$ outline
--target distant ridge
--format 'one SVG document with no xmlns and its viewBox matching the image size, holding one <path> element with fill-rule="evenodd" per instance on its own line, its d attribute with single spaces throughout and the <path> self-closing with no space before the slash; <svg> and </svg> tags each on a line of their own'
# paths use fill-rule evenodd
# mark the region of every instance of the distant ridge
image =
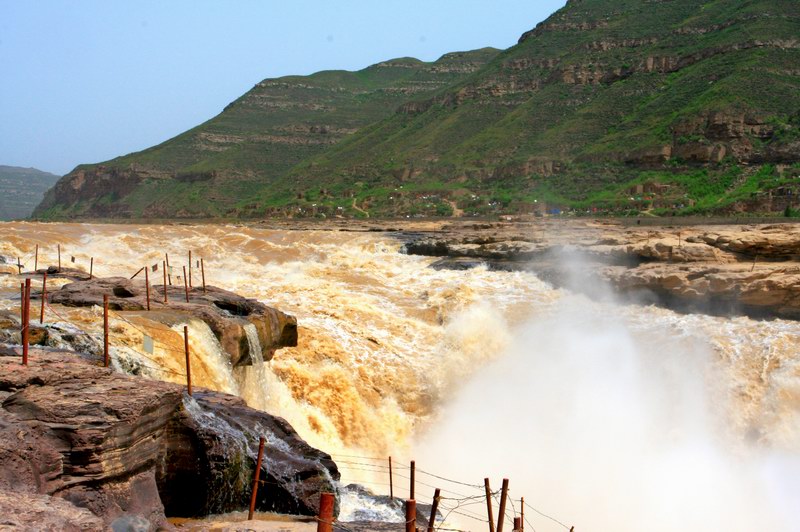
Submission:
<svg viewBox="0 0 800 532">
<path fill-rule="evenodd" d="M 142 218 L 249 216 L 262 214 L 267 205 L 283 205 L 295 199 L 292 192 L 283 197 L 275 197 L 273 186 L 294 165 L 319 153 L 369 124 L 390 116 L 401 105 L 411 98 L 428 97 L 477 71 L 500 51 L 492 48 L 448 54 L 429 64 L 413 58 L 401 58 L 382 62 L 359 71 L 325 71 L 307 76 L 290 76 L 262 81 L 212 119 L 157 146 L 99 164 L 78 166 L 51 191 L 35 214 L 44 218 L 85 216 Z"/>
<path fill-rule="evenodd" d="M 0 221 L 28 218 L 44 196 L 45 192 L 56 183 L 60 176 L 32 168 L 25 168 L 0 165 Z"/>
<path fill-rule="evenodd" d="M 228 107 L 220 116 L 159 146 L 98 165 L 80 166 L 58 183 L 35 213 L 40 217 L 353 216 L 484 215 L 535 211 L 631 214 L 728 214 L 741 211 L 798 214 L 800 193 L 800 2 L 794 0 L 707 1 L 703 0 L 569 0 L 566 6 L 520 38 L 518 44 L 500 53 L 490 50 L 448 55 L 433 64 L 398 58 L 355 73 L 335 72 L 265 81 Z"/>
</svg>

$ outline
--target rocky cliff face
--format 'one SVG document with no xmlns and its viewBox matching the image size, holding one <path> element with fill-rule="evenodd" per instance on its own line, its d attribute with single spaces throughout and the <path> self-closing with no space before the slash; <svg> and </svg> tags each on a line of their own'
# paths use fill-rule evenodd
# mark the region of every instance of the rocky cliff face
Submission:
<svg viewBox="0 0 800 532">
<path fill-rule="evenodd" d="M 785 185 L 795 175 L 782 169 L 800 162 L 800 113 L 800 9 L 796 3 L 778 0 L 712 5 L 696 0 L 642 3 L 626 0 L 588 0 L 571 2 L 466 81 L 428 100 L 407 103 L 396 116 L 294 169 L 291 174 L 306 187 L 338 177 L 344 182 L 356 176 L 396 187 L 422 182 L 449 183 L 432 189 L 464 211 L 482 214 L 540 209 L 546 202 L 560 208 L 628 210 L 652 207 L 677 211 L 695 207 L 721 211 L 736 203 L 743 210 L 783 210 L 787 205 L 748 202 L 752 195 Z M 670 186 L 670 191 L 636 196 L 629 188 L 648 180 Z M 372 213 L 408 214 L 408 204 L 396 209 L 397 202 L 389 198 L 372 208 Z M 396 178 L 399 168 L 415 168 L 417 178 L 409 181 Z M 767 164 L 769 179 L 746 179 Z M 435 213 L 420 205 L 416 212 Z"/>
<path fill-rule="evenodd" d="M 246 407 L 241 399 L 198 389 L 193 397 L 186 396 L 182 386 L 121 375 L 88 362 L 73 352 L 33 349 L 28 367 L 20 364 L 19 353 L 3 347 L 0 360 L 0 502 L 5 521 L 29 526 L 33 523 L 60 523 L 64 530 L 91 530 L 143 521 L 145 530 L 165 525 L 165 515 L 196 516 L 245 508 L 248 503 L 259 436 L 266 437 L 265 461 L 261 475 L 270 488 L 259 491 L 258 509 L 311 515 L 316 513 L 319 491 L 336 491 L 332 483 L 339 475 L 329 456 L 307 445 L 284 420 Z"/>
</svg>

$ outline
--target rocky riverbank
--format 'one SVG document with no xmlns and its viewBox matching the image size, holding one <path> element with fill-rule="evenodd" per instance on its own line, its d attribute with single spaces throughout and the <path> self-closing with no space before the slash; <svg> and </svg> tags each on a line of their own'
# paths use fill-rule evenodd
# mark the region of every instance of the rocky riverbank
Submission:
<svg viewBox="0 0 800 532">
<path fill-rule="evenodd" d="M 110 526 L 140 523 L 144 530 L 168 525 L 166 515 L 201 516 L 244 508 L 248 505 L 259 436 L 266 437 L 265 459 L 260 476 L 269 488 L 260 491 L 257 506 L 260 510 L 315 515 L 320 491 L 335 491 L 333 483 L 339 473 L 330 456 L 307 445 L 284 419 L 248 408 L 240 398 L 199 389 L 190 398 L 182 386 L 119 374 L 71 351 L 33 348 L 28 366 L 21 366 L 19 348 L 3 348 L 0 356 L 0 502 L 4 524 L 59 523 L 60 530 L 95 530 Z"/>
<path fill-rule="evenodd" d="M 81 335 L 59 325 L 32 323 L 30 363 L 22 366 L 18 314 L 4 310 L 0 322 L 0 350 L 0 525 L 29 529 L 33 526 L 62 530 L 152 530 L 171 527 L 165 516 L 199 517 L 244 509 L 249 503 L 259 438 L 266 437 L 265 456 L 261 474 L 263 486 L 256 505 L 259 510 L 301 515 L 317 515 L 319 492 L 335 492 L 339 473 L 330 456 L 308 445 L 284 419 L 248 407 L 240 398 L 195 387 L 193 396 L 187 394 L 183 385 L 127 375 L 100 365 L 96 345 L 82 344 Z M 103 307 L 103 295 L 109 296 L 109 308 L 146 327 L 153 324 L 172 325 L 198 319 L 207 324 L 234 366 L 245 366 L 271 359 L 277 349 L 297 345 L 297 319 L 259 302 L 216 287 L 166 287 L 168 302 L 164 302 L 164 285 L 151 285 L 149 306 L 145 282 L 118 277 L 90 279 L 83 271 L 49 271 L 49 278 L 67 278 L 75 281 L 48 292 L 48 301 L 62 310 L 66 307 Z M 35 278 L 31 307 L 40 308 L 42 271 L 25 274 Z"/>
<path fill-rule="evenodd" d="M 297 323 L 294 317 L 256 301 L 213 286 L 196 287 L 186 290 L 180 286 L 166 285 L 166 302 L 164 297 L 165 285 L 151 285 L 149 311 L 146 315 L 147 320 L 168 325 L 188 316 L 202 320 L 208 325 L 230 357 L 233 366 L 248 365 L 259 359 L 270 360 L 278 348 L 297 346 Z M 120 277 L 80 280 L 66 285 L 49 295 L 49 302 L 67 307 L 102 307 L 104 294 L 109 296 L 109 309 L 124 311 L 144 311 L 148 309 L 148 294 L 144 282 Z M 251 324 L 256 331 L 261 353 L 250 353 L 252 343 L 248 340 L 246 329 Z M 32 297 L 41 301 L 41 293 L 35 292 Z"/>
<path fill-rule="evenodd" d="M 680 310 L 720 314 L 740 314 L 758 317 L 776 317 L 800 320 L 800 224 L 694 226 L 628 226 L 612 221 L 586 221 L 536 220 L 519 222 L 462 222 L 421 225 L 395 234 L 405 242 L 405 253 L 441 257 L 433 266 L 439 268 L 470 268 L 482 264 L 501 270 L 531 270 L 554 284 L 600 297 L 611 293 L 632 300 L 663 305 Z"/>
</svg>

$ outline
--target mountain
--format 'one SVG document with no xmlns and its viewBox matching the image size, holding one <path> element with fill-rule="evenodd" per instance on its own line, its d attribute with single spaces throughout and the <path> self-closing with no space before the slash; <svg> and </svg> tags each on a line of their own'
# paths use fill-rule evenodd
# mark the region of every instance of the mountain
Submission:
<svg viewBox="0 0 800 532">
<path fill-rule="evenodd" d="M 320 120 L 328 108 L 313 77 L 266 81 L 232 105 L 217 118 L 162 145 L 97 166 L 78 167 L 51 192 L 35 213 L 42 217 L 88 215 L 141 216 L 233 215 L 244 216 L 376 215 L 380 216 L 478 214 L 568 209 L 621 213 L 794 212 L 800 193 L 800 1 L 787 0 L 569 0 L 566 6 L 520 38 L 518 44 L 500 53 L 482 52 L 483 62 L 458 56 L 470 65 L 443 79 L 414 59 L 388 63 L 392 73 L 402 64 L 418 88 L 415 66 L 437 81 L 429 88 L 403 92 L 390 104 L 382 101 L 380 110 L 361 111 L 375 95 L 360 83 L 334 82 L 337 97 L 359 102 L 348 109 L 364 121 Z M 338 128 L 328 143 L 311 147 L 298 142 L 330 138 L 309 129 L 314 125 Z M 375 66 L 358 73 L 320 73 L 320 78 L 376 75 Z M 308 105 L 314 106 L 314 119 L 305 118 Z M 301 105 L 304 113 L 291 115 Z M 261 144 L 251 138 L 269 138 Z M 259 113 L 244 114 L 257 106 Z"/>
<path fill-rule="evenodd" d="M 426 98 L 477 71 L 500 51 L 490 48 L 447 54 L 431 64 L 408 57 L 386 61 L 356 72 L 326 71 L 307 76 L 292 76 L 265 80 L 228 106 L 215 118 L 157 146 L 102 163 L 78 166 L 49 192 L 35 214 L 41 218 L 90 216 L 97 217 L 198 217 L 247 216 L 267 203 L 284 204 L 294 198 L 275 196 L 270 187 L 296 164 L 323 151 L 365 126 L 390 115 L 403 103 L 412 98 Z"/>
<path fill-rule="evenodd" d="M 430 99 L 420 99 L 292 170 L 286 185 L 311 191 L 323 184 L 331 190 L 356 191 L 359 207 L 374 213 L 401 214 L 448 212 L 448 202 L 469 213 L 530 211 L 547 204 L 584 210 L 699 212 L 734 210 L 782 210 L 789 204 L 798 207 L 800 163 L 800 3 L 795 0 L 570 0 L 564 8 L 521 37 L 518 44 L 500 54 L 481 71 Z"/>
<path fill-rule="evenodd" d="M 38 170 L 34 168 L 25 168 L 0 165 L 0 220 L 11 220 L 28 218 L 44 196 L 46 191 L 56 183 L 60 176 Z"/>
</svg>

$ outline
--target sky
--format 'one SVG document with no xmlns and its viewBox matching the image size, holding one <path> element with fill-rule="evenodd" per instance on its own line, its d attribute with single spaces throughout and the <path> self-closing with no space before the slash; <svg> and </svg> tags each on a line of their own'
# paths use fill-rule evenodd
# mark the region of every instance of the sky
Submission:
<svg viewBox="0 0 800 532">
<path fill-rule="evenodd" d="M 122 1 L 94 0 L 0 0 L 0 165 L 32 167 L 62 175 L 81 163 L 99 162 L 158 144 L 217 115 L 225 106 L 265 78 L 335 69 L 357 70 L 390 58 L 412 56 L 429 62 L 448 52 L 487 47 L 506 48 L 516 43 L 520 35 L 564 5 L 566 0 L 296 0 L 279 2 L 271 0 L 194 0 Z"/>
</svg>

